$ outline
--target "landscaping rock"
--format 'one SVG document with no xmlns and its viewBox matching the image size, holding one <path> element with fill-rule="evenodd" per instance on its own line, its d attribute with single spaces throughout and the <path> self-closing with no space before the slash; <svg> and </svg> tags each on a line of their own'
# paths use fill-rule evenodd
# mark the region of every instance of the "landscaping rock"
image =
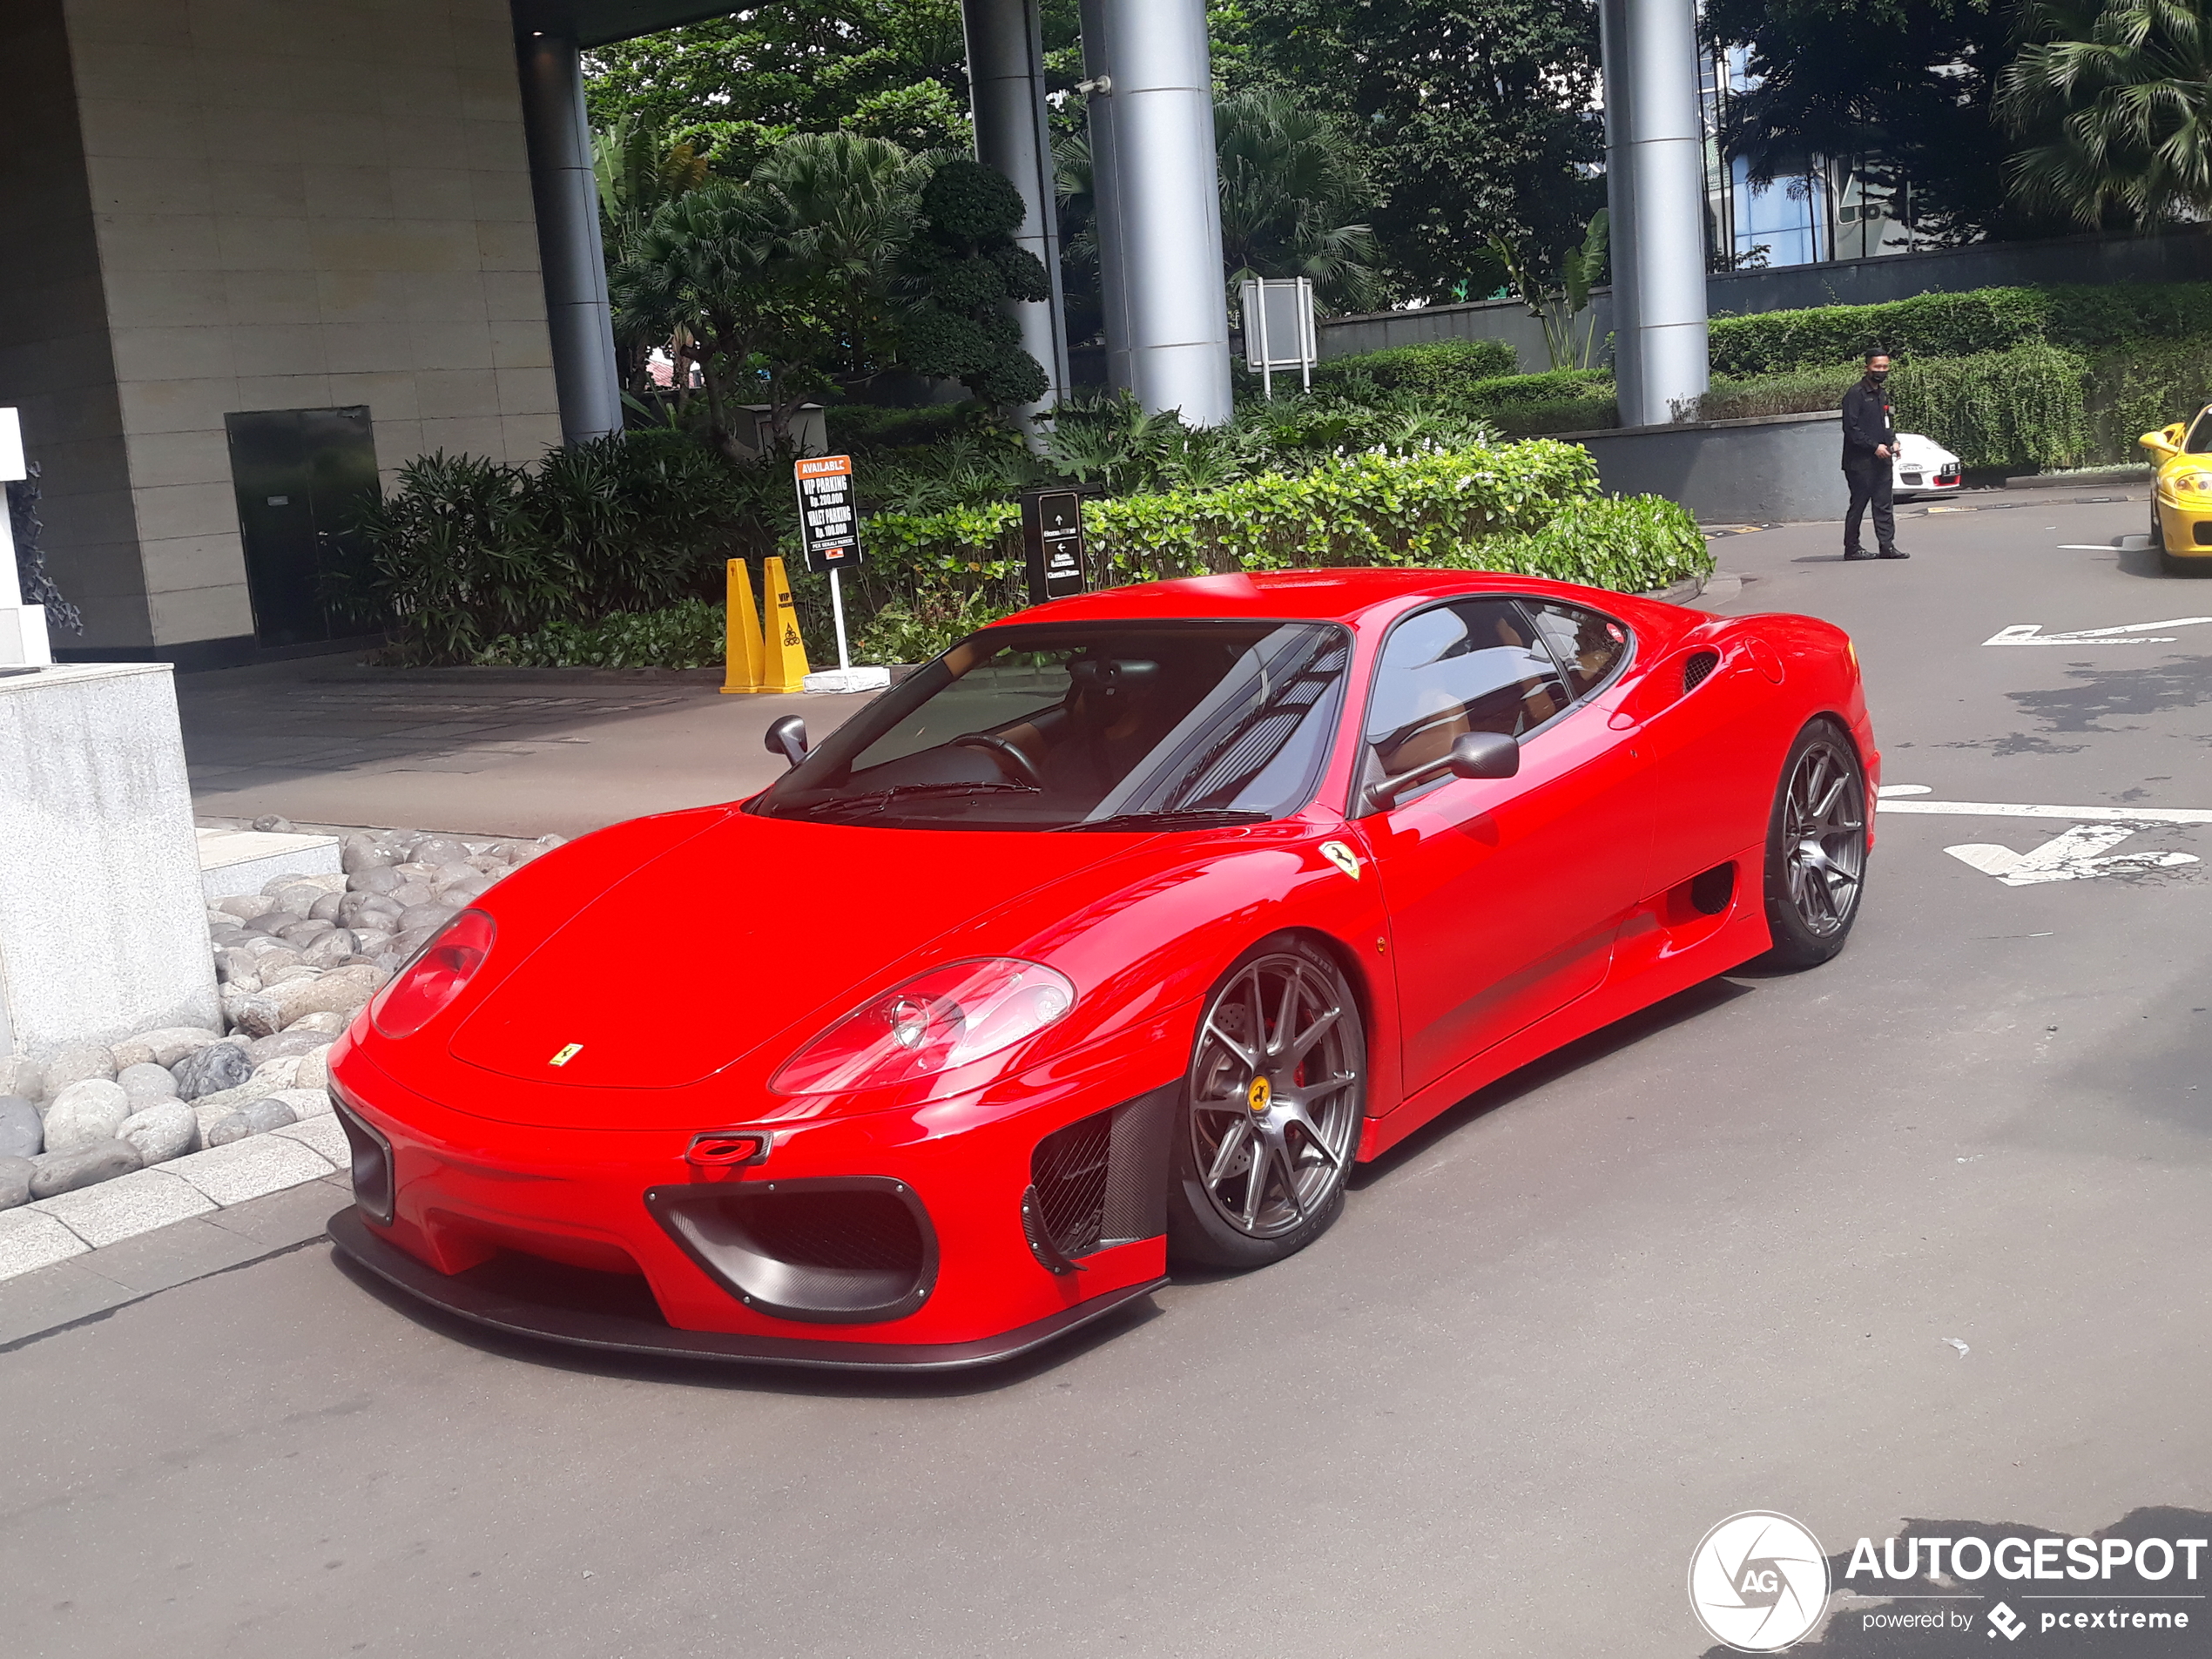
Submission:
<svg viewBox="0 0 2212 1659">
<path fill-rule="evenodd" d="M 335 921 L 338 910 L 348 895 L 343 893 L 327 893 L 315 901 L 309 913 L 309 920 Z"/>
<path fill-rule="evenodd" d="M 281 1028 L 282 1015 L 272 995 L 257 995 L 234 999 L 226 997 L 224 1004 L 225 1012 L 234 1031 L 253 1037 L 268 1035 Z"/>
<path fill-rule="evenodd" d="M 295 1121 L 304 1123 L 315 1116 L 333 1115 L 333 1107 L 326 1090 L 320 1088 L 296 1087 L 273 1094 L 269 1100 L 287 1105 L 293 1113 Z"/>
<path fill-rule="evenodd" d="M 149 1061 L 126 1066 L 118 1071 L 116 1082 L 139 1108 L 154 1101 L 178 1097 L 178 1086 L 173 1074 L 166 1068 Z"/>
<path fill-rule="evenodd" d="M 195 1102 L 246 1083 L 253 1070 L 244 1046 L 220 1041 L 192 1052 L 172 1068 L 180 1099 Z"/>
<path fill-rule="evenodd" d="M 204 1028 L 164 1028 L 144 1033 L 124 1044 L 118 1044 L 114 1051 L 118 1066 L 138 1062 L 136 1049 L 142 1044 L 147 1051 L 145 1057 L 155 1064 L 172 1068 L 189 1055 L 221 1041 L 221 1034 Z"/>
<path fill-rule="evenodd" d="M 49 1152 L 32 1161 L 36 1166 L 29 1183 L 32 1199 L 52 1197 L 143 1168 L 144 1159 L 137 1146 L 111 1136 L 66 1150 Z"/>
<path fill-rule="evenodd" d="M 288 834 L 296 833 L 293 822 L 280 816 L 272 814 L 255 818 L 251 825 L 255 831 Z"/>
<path fill-rule="evenodd" d="M 396 934 L 362 927 L 354 931 L 356 948 L 355 961 L 373 961 L 392 948 Z"/>
<path fill-rule="evenodd" d="M 350 1015 L 365 1004 L 374 994 L 374 987 L 352 976 L 368 970 L 341 968 L 315 981 L 293 981 L 273 988 L 262 1001 L 272 1001 L 278 1009 L 279 1030 L 304 1015 L 320 1012 L 334 1012 Z"/>
<path fill-rule="evenodd" d="M 266 1085 L 266 1093 L 273 1093 L 295 1086 L 301 1056 L 295 1054 L 273 1057 L 256 1066 L 252 1082 L 258 1087 Z"/>
<path fill-rule="evenodd" d="M 307 1014 L 287 1028 L 281 1036 L 287 1040 L 298 1037 L 307 1038 L 311 1046 L 322 1046 L 343 1032 L 350 1022 L 348 1016 L 333 1010 Z"/>
<path fill-rule="evenodd" d="M 434 867 L 451 863 L 465 863 L 469 855 L 468 847 L 457 838 L 445 835 L 433 834 L 421 837 L 411 845 L 408 851 L 408 860 L 412 863 Z"/>
<path fill-rule="evenodd" d="M 302 1055 L 294 1084 L 297 1089 L 327 1092 L 329 1086 L 328 1066 L 329 1045 L 324 1045 Z"/>
<path fill-rule="evenodd" d="M 229 897 L 218 900 L 214 907 L 242 921 L 250 921 L 275 907 L 275 900 L 267 894 L 251 894 Z"/>
<path fill-rule="evenodd" d="M 323 895 L 320 889 L 298 881 L 295 877 L 279 878 L 283 884 L 270 895 L 275 900 L 277 909 L 290 915 L 296 920 L 305 920 L 314 903 Z M 266 926 L 270 918 L 264 917 L 255 919 Z"/>
<path fill-rule="evenodd" d="M 393 868 L 387 867 L 364 870 L 349 876 L 348 886 L 351 892 L 379 895 L 392 894 L 404 884 L 404 879 Z"/>
<path fill-rule="evenodd" d="M 0 1155 L 0 1212 L 30 1201 L 30 1180 L 37 1169 L 32 1157 Z"/>
<path fill-rule="evenodd" d="M 45 1074 L 43 1065 L 24 1056 L 0 1056 L 0 1096 L 21 1098 L 36 1102 L 45 1097 Z"/>
<path fill-rule="evenodd" d="M 66 1048 L 47 1059 L 44 1068 L 47 1098 L 53 1099 L 72 1084 L 88 1080 L 112 1081 L 116 1070 L 111 1050 L 103 1045 L 79 1044 Z"/>
<path fill-rule="evenodd" d="M 280 985 L 296 980 L 319 978 L 324 969 L 302 961 L 287 966 L 265 971 L 261 977 L 261 989 L 267 991 Z"/>
<path fill-rule="evenodd" d="M 399 853 L 369 835 L 358 833 L 345 838 L 341 846 L 341 869 L 349 875 L 384 868 L 399 861 Z"/>
<path fill-rule="evenodd" d="M 436 903 L 436 890 L 426 880 L 410 879 L 392 891 L 390 896 L 404 908 Z"/>
<path fill-rule="evenodd" d="M 266 1097 L 228 1115 L 205 1134 L 208 1147 L 219 1146 L 286 1126 L 299 1121 L 291 1105 Z"/>
<path fill-rule="evenodd" d="M 356 935 L 346 927 L 334 927 L 331 931 L 320 934 L 309 942 L 302 955 L 303 964 L 321 968 L 338 966 L 357 951 Z"/>
<path fill-rule="evenodd" d="M 28 1158 L 40 1152 L 44 1145 L 44 1122 L 34 1103 L 18 1096 L 0 1096 L 0 1158 Z"/>
<path fill-rule="evenodd" d="M 402 933 L 421 929 L 434 929 L 443 927 L 457 912 L 456 907 L 441 902 L 415 905 L 405 910 L 398 919 L 399 929 Z"/>
<path fill-rule="evenodd" d="M 197 1150 L 199 1136 L 199 1119 L 192 1108 L 179 1100 L 166 1100 L 147 1107 L 125 1120 L 116 1136 L 137 1149 L 145 1164 L 158 1163 Z"/>
<path fill-rule="evenodd" d="M 307 942 L 336 928 L 336 924 L 330 921 L 307 918 L 281 929 L 279 935 L 296 950 L 303 950 Z"/>
<path fill-rule="evenodd" d="M 49 1155 L 74 1151 L 91 1144 L 112 1138 L 125 1120 L 132 1115 L 132 1104 L 123 1089 L 111 1079 L 89 1078 L 71 1084 L 56 1096 L 45 1112 L 44 1132 L 46 1151 Z"/>
<path fill-rule="evenodd" d="M 258 1039 L 247 1045 L 247 1056 L 257 1076 L 263 1066 L 278 1059 L 300 1056 L 313 1048 L 326 1045 L 333 1037 L 320 1029 L 288 1029 L 275 1035 Z"/>
</svg>

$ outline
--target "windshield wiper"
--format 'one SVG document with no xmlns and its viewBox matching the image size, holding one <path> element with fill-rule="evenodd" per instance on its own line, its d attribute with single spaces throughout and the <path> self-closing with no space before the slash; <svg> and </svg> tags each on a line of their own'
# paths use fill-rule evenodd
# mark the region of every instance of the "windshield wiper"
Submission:
<svg viewBox="0 0 2212 1659">
<path fill-rule="evenodd" d="M 894 801 L 920 796 L 983 794 L 1004 792 L 1040 793 L 1035 786 L 1008 782 L 943 782 L 894 786 L 854 796 L 839 796 L 792 809 L 794 815 L 811 816 L 831 811 L 865 813 L 880 812 Z"/>
<path fill-rule="evenodd" d="M 1267 820 L 1270 813 L 1254 809 L 1214 808 L 1192 808 L 1125 813 L 1058 826 L 1055 833 L 1157 829 L 1196 829 Z"/>
</svg>

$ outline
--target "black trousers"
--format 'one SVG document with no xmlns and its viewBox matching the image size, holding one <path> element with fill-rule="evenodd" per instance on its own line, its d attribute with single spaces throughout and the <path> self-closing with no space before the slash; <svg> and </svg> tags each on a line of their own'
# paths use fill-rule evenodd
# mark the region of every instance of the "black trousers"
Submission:
<svg viewBox="0 0 2212 1659">
<path fill-rule="evenodd" d="M 1892 498 L 1892 473 L 1890 462 L 1878 459 L 1867 464 L 1849 466 L 1844 469 L 1851 496 L 1844 523 L 1844 551 L 1848 555 L 1862 551 L 1860 535 L 1863 516 L 1871 502 L 1877 547 L 1885 553 L 1893 549 L 1895 542 L 1895 520 Z"/>
</svg>

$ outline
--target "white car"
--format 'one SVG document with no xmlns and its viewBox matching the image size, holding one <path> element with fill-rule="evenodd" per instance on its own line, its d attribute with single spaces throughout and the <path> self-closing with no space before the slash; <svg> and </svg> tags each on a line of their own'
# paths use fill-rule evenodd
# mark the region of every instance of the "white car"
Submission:
<svg viewBox="0 0 2212 1659">
<path fill-rule="evenodd" d="M 1920 434 L 1898 433 L 1892 462 L 1893 498 L 1898 499 L 1949 496 L 1959 492 L 1962 483 L 1962 467 L 1959 457 Z"/>
</svg>

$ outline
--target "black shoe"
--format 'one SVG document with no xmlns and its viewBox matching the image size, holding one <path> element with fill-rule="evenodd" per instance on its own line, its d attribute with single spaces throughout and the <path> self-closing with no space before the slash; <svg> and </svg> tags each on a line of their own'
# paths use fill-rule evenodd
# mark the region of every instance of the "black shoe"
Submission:
<svg viewBox="0 0 2212 1659">
<path fill-rule="evenodd" d="M 1872 559 L 1875 556 L 1860 550 L 1847 550 L 1843 556 L 1847 561 L 1860 561 Z"/>
<path fill-rule="evenodd" d="M 1909 559 L 1912 555 L 1893 546 L 1881 551 L 1878 556 L 1880 559 L 1895 560 Z"/>
</svg>

